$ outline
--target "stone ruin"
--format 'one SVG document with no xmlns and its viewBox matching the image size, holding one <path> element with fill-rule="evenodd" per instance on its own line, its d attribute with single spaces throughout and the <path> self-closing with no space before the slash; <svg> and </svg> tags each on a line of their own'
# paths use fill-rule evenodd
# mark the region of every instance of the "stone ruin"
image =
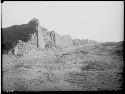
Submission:
<svg viewBox="0 0 125 94">
<path fill-rule="evenodd" d="M 34 18 L 26 25 L 28 25 L 30 26 L 28 27 L 32 30 L 33 29 L 29 27 L 35 27 L 36 28 L 32 28 L 35 29 L 33 33 L 28 35 L 30 36 L 30 39 L 27 41 L 29 42 L 25 42 L 21 40 L 18 40 L 18 41 L 17 45 L 8 53 L 11 53 L 17 56 L 24 56 L 28 54 L 29 53 L 33 53 L 33 54 L 37 52 L 38 55 L 38 53 L 40 54 L 51 53 L 55 54 L 53 53 L 59 53 L 57 52 L 64 51 L 66 49 L 70 49 L 70 48 L 79 46 L 87 44 L 95 44 L 95 42 L 94 41 L 82 40 L 77 39 L 73 40 L 69 35 L 65 35 L 61 36 L 55 32 L 54 31 L 50 31 L 40 25 L 39 20 L 35 18 Z"/>
<path fill-rule="evenodd" d="M 23 42 L 25 41 L 18 40 L 18 44 L 14 47 L 15 48 L 11 50 L 11 54 L 12 53 L 17 56 L 24 56 L 32 51 L 43 52 L 49 53 L 47 51 L 55 53 L 56 51 L 56 50 L 65 48 L 70 47 L 71 47 L 73 43 L 72 44 L 72 40 L 70 36 L 61 36 L 56 33 L 53 31 L 49 31 L 45 28 L 41 26 L 38 20 L 34 18 L 35 19 L 33 19 L 28 23 L 33 24 L 37 25 L 36 26 L 37 32 L 32 34 L 30 34 L 30 40 L 29 38 L 28 42 Z"/>
</svg>

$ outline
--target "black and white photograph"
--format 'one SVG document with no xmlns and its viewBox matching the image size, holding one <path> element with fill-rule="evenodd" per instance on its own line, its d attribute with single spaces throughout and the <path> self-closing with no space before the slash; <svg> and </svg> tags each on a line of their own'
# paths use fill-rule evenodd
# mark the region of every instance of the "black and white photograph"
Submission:
<svg viewBox="0 0 125 94">
<path fill-rule="evenodd" d="M 1 5 L 1 17 L 2 15 L 1 22 L 1 72 L 1 85 L 2 83 L 1 91 L 6 92 L 30 92 L 53 91 L 116 91 L 123 90 L 123 70 L 124 66 L 123 53 L 124 31 L 124 1 L 4 1 Z"/>
</svg>

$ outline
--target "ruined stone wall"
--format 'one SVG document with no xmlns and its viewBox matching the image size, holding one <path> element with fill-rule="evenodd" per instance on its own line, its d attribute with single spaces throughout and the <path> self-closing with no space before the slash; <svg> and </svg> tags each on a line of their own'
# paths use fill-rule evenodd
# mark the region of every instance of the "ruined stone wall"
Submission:
<svg viewBox="0 0 125 94">
<path fill-rule="evenodd" d="M 43 35 L 44 37 L 43 32 L 43 30 L 40 25 L 39 23 L 38 26 L 39 27 L 36 27 L 38 31 L 38 37 L 37 35 L 38 39 L 37 42 L 38 40 L 38 45 L 40 49 L 44 49 L 45 47 L 45 43 Z"/>
<path fill-rule="evenodd" d="M 38 26 L 36 26 L 36 28 L 38 32 L 38 42 L 37 40 L 39 48 L 42 49 L 49 49 L 56 46 L 63 48 L 72 47 L 73 45 L 72 38 L 70 36 L 64 35 L 66 36 L 61 36 L 57 34 L 53 31 L 49 31 L 45 28 L 41 26 L 38 20 L 37 21 L 35 20 L 38 24 Z"/>
<path fill-rule="evenodd" d="M 13 54 L 17 56 L 25 56 L 28 52 L 29 54 L 29 51 L 33 50 L 31 49 L 36 49 L 37 47 L 37 37 L 35 32 L 34 34 L 32 34 L 30 35 L 31 39 L 27 42 L 22 42 L 24 41 L 19 40 L 17 45 L 15 46 L 13 50 Z"/>
<path fill-rule="evenodd" d="M 48 37 L 47 35 L 45 39 L 46 43 L 45 48 L 47 48 L 47 49 L 52 47 L 56 45 L 55 42 L 55 35 L 54 31 L 50 31 L 52 32 L 49 32 Z"/>
<path fill-rule="evenodd" d="M 39 19 L 34 19 L 36 18 L 32 19 L 33 20 L 29 21 L 28 26 L 25 31 L 25 33 L 26 31 L 27 32 L 28 29 L 28 32 L 30 32 L 31 29 L 33 31 L 31 32 L 33 33 L 28 33 L 28 36 L 31 38 L 28 38 L 28 41 L 24 41 L 19 39 L 18 43 L 14 48 L 13 53 L 16 55 L 22 56 L 34 50 L 35 49 L 39 50 L 39 52 L 45 51 L 52 52 L 61 51 L 66 48 L 66 49 L 68 48 L 69 49 L 75 45 L 77 45 L 75 46 L 83 44 L 84 40 L 83 42 L 79 40 L 77 40 L 73 41 L 71 37 L 67 35 L 61 36 L 53 31 L 49 31 L 45 28 L 41 26 L 38 20 Z M 21 34 L 22 38 L 25 34 L 22 35 L 22 32 Z M 28 25 L 24 25 L 25 28 Z M 25 29 L 20 29 L 23 30 L 24 30 Z M 94 42 L 89 42 L 92 43 Z M 24 32 L 24 31 L 21 31 L 23 32 Z"/>
</svg>

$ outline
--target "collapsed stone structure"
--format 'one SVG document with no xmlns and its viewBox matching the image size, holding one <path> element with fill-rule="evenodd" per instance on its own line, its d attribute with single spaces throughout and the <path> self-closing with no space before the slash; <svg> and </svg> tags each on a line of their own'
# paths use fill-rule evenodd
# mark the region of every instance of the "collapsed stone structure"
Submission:
<svg viewBox="0 0 125 94">
<path fill-rule="evenodd" d="M 31 34 L 29 34 L 30 37 L 28 41 L 27 42 L 21 41 L 23 40 L 18 40 L 18 42 L 16 46 L 12 49 L 10 50 L 14 55 L 19 56 L 23 56 L 28 53 L 34 49 L 36 51 L 44 51 L 42 52 L 46 51 L 44 50 L 49 51 L 49 49 L 54 48 L 54 52 L 56 48 L 61 48 L 59 49 L 63 48 L 61 49 L 65 48 L 70 47 L 73 45 L 72 38 L 69 36 L 61 36 L 56 33 L 53 31 L 49 31 L 45 28 L 41 26 L 38 19 L 34 18 L 27 24 L 33 25 L 33 26 L 35 25 L 36 30 L 37 31 Z"/>
<path fill-rule="evenodd" d="M 14 26 L 12 31 L 14 31 L 15 29 L 15 31 L 19 37 L 20 38 L 16 37 L 17 41 L 16 47 L 15 45 L 10 51 L 15 55 L 19 56 L 23 56 L 31 52 L 31 51 L 35 51 L 34 54 L 36 51 L 41 52 L 45 52 L 49 53 L 46 51 L 57 52 L 55 51 L 63 49 L 77 46 L 82 45 L 83 45 L 85 41 L 79 40 L 75 39 L 77 40 L 72 40 L 72 38 L 68 35 L 61 36 L 55 32 L 54 31 L 50 31 L 40 25 L 39 20 L 35 18 L 33 18 L 28 24 L 20 25 L 16 26 L 16 29 Z M 13 28 L 8 29 L 10 30 Z M 12 38 L 8 39 L 11 40 L 11 39 Z M 19 33 L 17 32 L 20 31 Z M 27 35 L 26 37 L 24 36 Z M 24 40 L 26 39 L 27 41 Z"/>
<path fill-rule="evenodd" d="M 70 36 L 66 36 L 65 34 L 65 36 L 61 36 L 53 31 L 49 31 L 45 28 L 40 25 L 40 23 L 39 23 L 37 28 L 38 32 L 38 42 L 39 48 L 44 48 L 42 49 L 49 48 L 58 46 L 61 47 L 68 47 L 72 46 L 72 38 Z"/>
</svg>

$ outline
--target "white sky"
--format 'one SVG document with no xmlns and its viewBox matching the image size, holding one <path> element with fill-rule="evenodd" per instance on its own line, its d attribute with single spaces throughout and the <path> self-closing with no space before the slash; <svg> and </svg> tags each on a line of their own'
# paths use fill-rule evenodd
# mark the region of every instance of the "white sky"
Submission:
<svg viewBox="0 0 125 94">
<path fill-rule="evenodd" d="M 21 1 L 23 2 L 15 1 L 10 1 L 12 2 L 7 1 L 2 4 L 2 27 L 8 27 L 17 24 L 17 25 L 24 24 L 28 23 L 34 17 L 39 19 L 41 25 L 49 30 L 53 30 L 59 34 L 62 35 L 66 34 L 65 35 L 69 34 L 74 40 L 76 38 L 81 39 L 91 39 L 100 42 L 108 42 L 112 41 L 116 42 L 119 41 L 123 41 L 124 21 L 124 5 L 123 1 L 75 1 L 35 1 L 37 2 L 29 1 Z"/>
</svg>

